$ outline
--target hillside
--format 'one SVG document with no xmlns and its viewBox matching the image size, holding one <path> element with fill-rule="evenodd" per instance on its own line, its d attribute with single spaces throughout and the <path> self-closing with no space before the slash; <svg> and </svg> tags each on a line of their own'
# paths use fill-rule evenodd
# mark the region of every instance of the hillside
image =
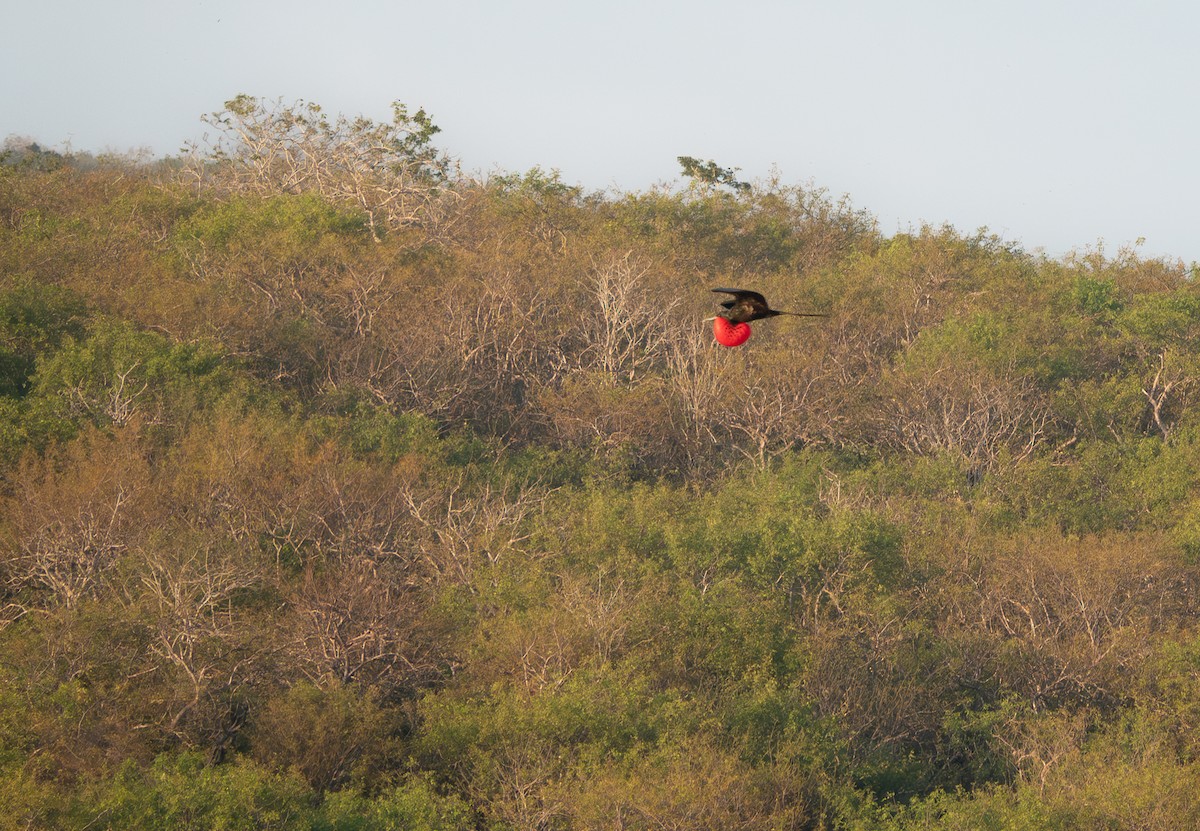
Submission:
<svg viewBox="0 0 1200 831">
<path fill-rule="evenodd" d="M 216 138 L 187 158 L 144 163 L 11 147 L 0 163 L 0 798 L 0 828 L 459 829 L 1193 828 L 1200 824 L 1200 386 L 1200 291 L 1193 266 L 1098 250 L 1053 260 L 986 233 L 927 227 L 887 237 L 868 213 L 809 185 L 738 182 L 734 172 L 684 157 L 685 184 L 638 193 L 587 193 L 542 170 L 473 179 L 438 151 L 432 118 L 397 105 L 391 125 L 239 97 L 208 120 Z M 708 323 L 719 285 L 756 287 L 781 308 L 828 313 L 828 318 L 764 320 L 740 349 L 715 346 Z"/>
</svg>

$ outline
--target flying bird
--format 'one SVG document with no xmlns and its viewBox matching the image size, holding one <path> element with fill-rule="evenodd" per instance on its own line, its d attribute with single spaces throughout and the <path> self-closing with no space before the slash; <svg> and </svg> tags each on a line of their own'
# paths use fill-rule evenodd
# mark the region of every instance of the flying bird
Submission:
<svg viewBox="0 0 1200 831">
<path fill-rule="evenodd" d="M 714 325 L 714 335 L 718 342 L 727 347 L 737 347 L 749 339 L 751 333 L 749 321 L 784 315 L 807 317 L 827 317 L 821 313 L 801 313 L 771 309 L 763 295 L 754 291 L 729 288 L 713 288 L 713 292 L 733 295 L 733 299 L 725 301 L 719 304 L 727 310 L 712 318 Z"/>
<path fill-rule="evenodd" d="M 782 315 L 809 317 L 826 317 L 826 314 L 805 312 L 801 313 L 771 309 L 764 296 L 754 291 L 730 288 L 713 288 L 713 292 L 733 295 L 733 299 L 720 303 L 727 311 L 719 315 L 734 324 L 741 323 Z"/>
</svg>

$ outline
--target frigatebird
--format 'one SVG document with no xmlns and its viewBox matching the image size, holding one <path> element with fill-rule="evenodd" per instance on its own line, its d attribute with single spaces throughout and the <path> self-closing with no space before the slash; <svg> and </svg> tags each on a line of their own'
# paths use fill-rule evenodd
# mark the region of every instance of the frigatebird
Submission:
<svg viewBox="0 0 1200 831">
<path fill-rule="evenodd" d="M 715 338 L 722 346 L 735 347 L 744 343 L 751 336 L 750 321 L 783 315 L 807 317 L 827 317 L 821 313 L 800 313 L 771 309 L 762 294 L 748 290 L 728 288 L 713 288 L 713 292 L 733 295 L 733 299 L 720 303 L 727 310 L 712 318 Z"/>
<path fill-rule="evenodd" d="M 733 295 L 733 299 L 720 303 L 728 311 L 718 314 L 731 323 L 736 324 L 782 315 L 809 317 L 827 317 L 822 313 L 801 313 L 771 309 L 764 296 L 754 291 L 731 288 L 712 288 L 713 292 Z"/>
</svg>

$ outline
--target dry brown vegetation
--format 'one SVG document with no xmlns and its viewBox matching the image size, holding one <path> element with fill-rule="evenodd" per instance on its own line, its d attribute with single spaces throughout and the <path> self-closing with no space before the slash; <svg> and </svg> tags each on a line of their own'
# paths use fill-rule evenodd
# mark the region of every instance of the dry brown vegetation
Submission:
<svg viewBox="0 0 1200 831">
<path fill-rule="evenodd" d="M 241 96 L 208 120 L 215 138 L 183 163 L 93 159 L 9 146 L 0 167 L 0 797 L 0 828 L 415 828 L 444 829 L 1195 828 L 1200 681 L 1197 588 L 1200 547 L 1199 295 L 1194 266 L 1096 250 L 1053 261 L 992 236 L 931 227 L 885 237 L 868 214 L 809 186 L 738 182 L 731 171 L 689 159 L 687 184 L 639 193 L 586 193 L 541 170 L 480 181 L 461 175 L 436 148 L 433 121 L 400 106 L 384 126 Z M 742 349 L 716 347 L 702 319 L 715 309 L 711 285 L 755 286 L 780 307 L 828 312 L 827 319 L 763 321 Z"/>
</svg>

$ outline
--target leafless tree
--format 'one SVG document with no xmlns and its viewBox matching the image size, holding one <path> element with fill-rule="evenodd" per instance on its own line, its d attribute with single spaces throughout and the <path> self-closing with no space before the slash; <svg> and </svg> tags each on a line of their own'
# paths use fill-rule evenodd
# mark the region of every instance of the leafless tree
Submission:
<svg viewBox="0 0 1200 831">
<path fill-rule="evenodd" d="M 108 437 L 96 432 L 67 449 L 62 458 L 32 459 L 17 472 L 17 487 L 7 506 L 9 537 L 0 548 L 0 562 L 9 605 L 1 620 L 11 620 L 34 608 L 61 606 L 72 608 L 101 589 L 108 574 L 122 556 L 145 535 L 147 528 L 141 517 L 148 496 L 150 472 L 133 429 Z"/>
<path fill-rule="evenodd" d="M 305 672 L 315 683 L 353 683 L 385 690 L 416 687 L 436 677 L 445 665 L 435 634 L 427 623 L 421 590 L 387 562 L 380 563 L 366 557 L 356 557 L 301 585 L 290 600 L 297 618 L 292 651 Z"/>
<path fill-rule="evenodd" d="M 1051 775 L 1058 766 L 1078 752 L 1085 738 L 1089 725 L 1089 713 L 1085 710 L 1050 712 L 1011 712 L 1001 721 L 995 731 L 997 742 L 1007 752 L 1015 770 L 1022 780 L 1036 785 L 1039 793 L 1044 792 Z"/>
<path fill-rule="evenodd" d="M 183 681 L 183 693 L 168 705 L 163 727 L 169 733 L 187 734 L 187 720 L 201 709 L 221 709 L 221 700 L 252 681 L 256 664 L 264 660 L 263 650 L 254 648 L 255 631 L 244 608 L 244 594 L 264 585 L 264 573 L 234 550 L 197 539 L 193 548 L 168 551 L 152 548 L 141 551 L 144 567 L 137 593 L 148 608 L 152 622 L 151 653 L 176 670 Z"/>
<path fill-rule="evenodd" d="M 638 262 L 630 251 L 607 261 L 593 264 L 582 283 L 588 303 L 582 325 L 585 344 L 576 359 L 579 367 L 596 369 L 616 383 L 634 383 L 651 367 L 662 365 L 677 322 L 672 314 L 679 300 L 662 295 L 648 278 L 649 267 Z"/>
<path fill-rule="evenodd" d="M 416 533 L 412 542 L 431 571 L 441 579 L 469 584 L 477 567 L 485 563 L 494 565 L 529 538 L 526 519 L 541 508 L 546 498 L 546 492 L 534 484 L 513 482 L 499 487 L 488 484 L 476 489 L 468 489 L 463 482 L 442 490 L 424 491 L 408 485 L 400 486 L 398 494 L 416 523 Z"/>
<path fill-rule="evenodd" d="M 1153 537 L 1065 539 L 1051 533 L 1018 541 L 998 539 L 972 544 L 947 576 L 966 591 L 958 616 L 963 624 L 986 634 L 998 648 L 990 663 L 1002 684 L 1017 690 L 1036 709 L 1052 708 L 1065 702 L 1110 707 L 1126 676 L 1144 662 L 1150 635 L 1194 614 L 1191 605 L 1194 578 L 1164 555 Z"/>
<path fill-rule="evenodd" d="M 956 453 L 977 465 L 993 464 L 1005 451 L 1017 460 L 1029 456 L 1044 438 L 1050 423 L 1051 411 L 1029 379 L 1015 374 L 996 377 L 976 367 L 947 365 L 924 371 L 894 373 L 886 379 L 885 395 L 876 412 L 878 423 L 873 427 L 885 442 L 905 451 L 919 454 Z"/>
<path fill-rule="evenodd" d="M 281 101 L 267 102 L 244 94 L 226 102 L 225 110 L 206 116 L 205 121 L 219 133 L 203 155 L 194 147 L 192 171 L 199 183 L 263 195 L 313 192 L 330 201 L 363 211 L 377 240 L 382 228 L 434 223 L 441 203 L 451 191 L 446 187 L 450 161 L 432 146 L 431 139 L 439 130 L 423 109 L 411 114 L 405 105 L 395 101 L 391 124 L 378 124 L 364 117 L 351 119 L 341 115 L 331 121 L 318 105 L 301 101 L 285 106 Z"/>
<path fill-rule="evenodd" d="M 1147 419 L 1164 440 L 1169 438 L 1176 424 L 1181 406 L 1187 399 L 1187 394 L 1196 383 L 1197 377 L 1189 373 L 1185 366 L 1180 366 L 1184 362 L 1174 350 L 1164 348 L 1157 354 L 1153 377 L 1140 388 L 1147 401 Z"/>
</svg>

